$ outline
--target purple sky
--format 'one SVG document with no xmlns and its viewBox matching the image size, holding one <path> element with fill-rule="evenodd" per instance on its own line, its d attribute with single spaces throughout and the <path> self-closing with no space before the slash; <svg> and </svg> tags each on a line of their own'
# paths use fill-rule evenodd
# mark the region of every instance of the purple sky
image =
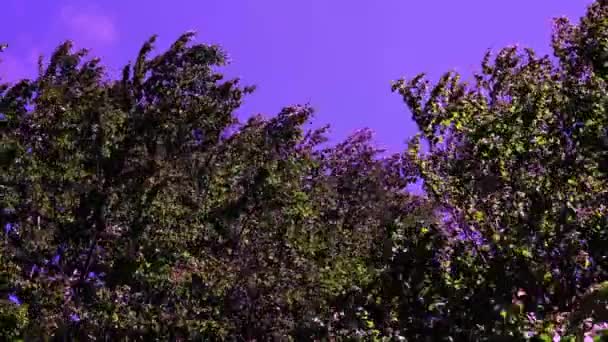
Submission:
<svg viewBox="0 0 608 342">
<path fill-rule="evenodd" d="M 248 98 L 238 114 L 242 118 L 256 112 L 274 116 L 285 105 L 309 103 L 318 110 L 314 125 L 331 123 L 333 139 L 341 139 L 359 128 L 368 127 L 376 131 L 376 142 L 392 151 L 400 150 L 407 138 L 417 131 L 398 95 L 390 92 L 390 81 L 404 76 L 409 77 L 427 71 L 434 81 L 443 72 L 452 69 L 468 75 L 477 68 L 484 52 L 489 48 L 496 49 L 514 43 L 531 47 L 542 53 L 550 53 L 549 41 L 553 17 L 565 15 L 577 21 L 592 0 L 517 0 L 505 1 L 471 0 L 452 1 L 444 0 L 354 0 L 182 0 L 168 1 L 114 0 L 82 1 L 2 0 L 2 14 L 0 18 L 0 41 L 10 45 L 6 53 L 1 55 L 0 74 L 6 81 L 33 74 L 38 54 L 47 55 L 64 39 L 73 39 L 79 47 L 91 48 L 94 55 L 102 57 L 111 72 L 116 73 L 128 60 L 133 60 L 142 43 L 152 34 L 159 34 L 159 49 L 164 49 L 182 32 L 193 29 L 198 32 L 198 42 L 221 44 L 231 56 L 232 64 L 226 71 L 228 75 L 241 77 L 245 84 L 257 84 L 258 91 Z"/>
</svg>

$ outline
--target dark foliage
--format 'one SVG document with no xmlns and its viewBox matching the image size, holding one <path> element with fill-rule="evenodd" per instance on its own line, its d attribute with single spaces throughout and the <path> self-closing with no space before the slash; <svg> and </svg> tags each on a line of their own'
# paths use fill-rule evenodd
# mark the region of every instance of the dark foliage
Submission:
<svg viewBox="0 0 608 342">
<path fill-rule="evenodd" d="M 461 81 L 455 73 L 448 73 L 433 87 L 421 76 L 395 83 L 421 131 L 404 153 L 385 156 L 372 145 L 370 131 L 363 130 L 333 147 L 323 147 L 327 129 L 305 129 L 313 114 L 309 107 L 289 106 L 272 118 L 254 117 L 240 124 L 233 114 L 253 87 L 241 86 L 237 80 L 224 80 L 219 70 L 226 60 L 219 47 L 191 44 L 192 33 L 183 34 L 167 51 L 152 57 L 154 37 L 144 44 L 134 64 L 126 66 L 120 80 L 108 80 L 99 60 L 87 58 L 87 51 L 74 51 L 70 42 L 60 45 L 35 79 L 0 85 L 0 221 L 3 231 L 0 243 L 0 339 L 5 340 L 233 340 L 237 341 L 298 340 L 512 341 L 530 339 L 551 340 L 555 335 L 581 338 L 607 321 L 608 283 L 608 116 L 607 112 L 608 2 L 596 1 L 578 26 L 558 18 L 553 39 L 555 58 L 536 56 L 532 50 L 503 49 L 493 59 L 488 52 L 472 85 Z M 414 196 L 404 189 L 421 178 L 428 196 Z M 429 142 L 429 151 L 421 153 L 421 140 Z"/>
</svg>

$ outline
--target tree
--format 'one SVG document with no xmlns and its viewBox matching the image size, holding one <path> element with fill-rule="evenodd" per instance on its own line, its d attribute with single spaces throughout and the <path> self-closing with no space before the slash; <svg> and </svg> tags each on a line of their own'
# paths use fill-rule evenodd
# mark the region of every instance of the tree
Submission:
<svg viewBox="0 0 608 342">
<path fill-rule="evenodd" d="M 475 75 L 473 84 L 462 81 L 456 73 L 446 73 L 434 87 L 420 75 L 408 81 L 395 82 L 394 89 L 402 95 L 422 132 L 411 144 L 411 155 L 415 158 L 429 194 L 446 209 L 451 219 L 456 223 L 453 234 L 461 236 L 463 248 L 453 256 L 452 270 L 445 283 L 454 290 L 448 304 L 452 312 L 442 318 L 451 322 L 455 336 L 467 336 L 476 340 L 498 335 L 511 336 L 534 317 L 547 323 L 558 323 L 559 317 L 573 309 L 590 286 L 608 279 L 608 228 L 606 219 L 608 198 L 608 127 L 606 75 L 608 23 L 608 2 L 596 1 L 577 27 L 558 18 L 553 38 L 554 58 L 537 56 L 531 49 L 504 48 L 493 60 L 489 52 L 484 58 L 481 72 Z M 425 155 L 419 154 L 421 138 L 429 142 L 429 152 Z"/>
<path fill-rule="evenodd" d="M 531 49 L 504 48 L 493 58 L 488 52 L 473 83 L 462 82 L 456 73 L 446 73 L 434 87 L 421 76 L 395 83 L 421 130 L 407 151 L 383 157 L 366 129 L 336 145 L 322 148 L 328 129 L 305 129 L 314 112 L 309 107 L 289 106 L 268 120 L 257 115 L 240 124 L 233 113 L 253 87 L 241 86 L 237 80 L 224 80 L 219 69 L 226 61 L 218 46 L 191 43 L 192 33 L 183 34 L 167 51 L 152 57 L 154 37 L 144 44 L 134 64 L 125 66 L 121 79 L 108 79 L 99 60 L 88 58 L 86 50 L 74 51 L 70 42 L 61 44 L 35 79 L 0 86 L 0 223 L 4 230 L 0 244 L 0 337 L 7 340 L 43 338 L 89 340 L 365 340 L 478 341 L 548 339 L 554 334 L 582 337 L 590 333 L 591 321 L 607 321 L 605 307 L 607 275 L 608 131 L 607 97 L 608 1 L 596 1 L 578 26 L 558 18 L 553 39 L 555 58 L 539 57 Z M 405 187 L 422 177 L 428 196 L 409 195 Z M 421 153 L 423 139 L 430 145 L 427 153 Z"/>
<path fill-rule="evenodd" d="M 240 125 L 232 114 L 253 87 L 240 87 L 237 80 L 224 81 L 217 68 L 225 63 L 219 47 L 189 44 L 192 33 L 182 35 L 167 52 L 150 58 L 154 37 L 144 44 L 134 64 L 126 66 L 120 80 L 108 80 L 98 59 L 87 59 L 85 50 L 73 52 L 69 41 L 58 48 L 36 78 L 2 86 L 0 93 L 2 173 L 0 177 L 0 222 L 4 227 L 0 272 L 2 281 L 0 311 L 2 338 L 51 336 L 86 340 L 211 339 L 313 338 L 365 330 L 370 319 L 384 331 L 395 308 L 368 295 L 385 287 L 383 280 L 399 267 L 393 256 L 421 256 L 411 265 L 427 265 L 441 249 L 441 235 L 433 239 L 433 205 L 403 192 L 416 175 L 406 155 L 396 155 L 381 159 L 368 133 L 358 134 L 336 147 L 321 149 L 326 129 L 310 131 L 302 127 L 312 116 L 311 108 L 291 106 L 267 121 L 257 116 Z M 415 292 L 400 294 L 386 292 L 378 297 L 397 302 L 398 318 L 415 318 L 418 313 L 405 307 L 430 280 L 418 269 Z M 409 251 L 405 246 L 417 246 L 419 231 L 426 231 L 422 251 Z M 371 318 L 361 318 L 358 307 L 375 308 Z M 342 311 L 344 319 L 334 319 Z"/>
</svg>

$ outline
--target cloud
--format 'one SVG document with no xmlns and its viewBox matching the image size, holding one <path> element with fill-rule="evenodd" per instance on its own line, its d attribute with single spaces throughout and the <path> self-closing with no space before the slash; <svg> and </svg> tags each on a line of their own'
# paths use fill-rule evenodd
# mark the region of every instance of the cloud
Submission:
<svg viewBox="0 0 608 342">
<path fill-rule="evenodd" d="M 114 22 L 111 17 L 102 13 L 96 8 L 92 7 L 82 8 L 76 8 L 71 6 L 67 6 L 61 9 L 60 17 L 63 24 L 69 29 L 76 39 L 80 40 L 82 39 L 88 42 L 107 44 L 113 43 L 118 38 L 118 34 Z"/>
</svg>

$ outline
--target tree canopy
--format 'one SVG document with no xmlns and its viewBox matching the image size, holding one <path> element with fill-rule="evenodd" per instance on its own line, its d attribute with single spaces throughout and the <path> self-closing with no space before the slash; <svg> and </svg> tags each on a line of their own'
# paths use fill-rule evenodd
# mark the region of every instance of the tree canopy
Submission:
<svg viewBox="0 0 608 342">
<path fill-rule="evenodd" d="M 269 120 L 258 115 L 239 123 L 234 112 L 255 88 L 222 77 L 225 55 L 220 47 L 191 43 L 193 33 L 182 34 L 168 50 L 153 56 L 155 37 L 144 43 L 133 65 L 126 65 L 119 80 L 109 78 L 99 60 L 65 42 L 41 65 L 35 79 L 0 85 L 0 248 L 0 337 L 4 340 L 175 340 L 308 340 L 505 341 L 581 338 L 608 328 L 608 91 L 608 1 L 595 1 L 577 26 L 557 18 L 552 41 L 555 57 L 536 55 L 532 49 L 505 48 L 493 57 L 488 51 L 471 83 L 450 72 L 433 85 L 421 75 L 395 82 L 392 89 L 401 95 L 420 130 L 407 151 L 387 155 L 373 145 L 371 132 L 363 129 L 342 142 L 326 147 L 327 128 L 307 129 L 314 112 L 309 106 L 288 106 Z M 426 195 L 412 195 L 405 188 L 422 179 Z"/>
</svg>

